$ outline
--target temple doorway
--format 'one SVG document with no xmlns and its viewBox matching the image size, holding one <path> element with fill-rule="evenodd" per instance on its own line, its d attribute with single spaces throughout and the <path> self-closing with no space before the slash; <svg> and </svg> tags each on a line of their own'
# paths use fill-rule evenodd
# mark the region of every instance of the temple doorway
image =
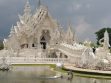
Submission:
<svg viewBox="0 0 111 83">
<path fill-rule="evenodd" d="M 41 38 L 41 42 L 40 43 L 43 49 L 46 49 L 46 45 L 47 45 L 45 37 L 44 36 Z"/>
<path fill-rule="evenodd" d="M 46 42 L 41 42 L 42 48 L 45 49 L 46 49 Z"/>
<path fill-rule="evenodd" d="M 50 35 L 48 30 L 44 30 L 43 29 L 42 34 L 40 38 L 40 43 L 42 48 L 45 49 L 47 48 L 47 44 L 49 44 L 50 39 Z"/>
</svg>

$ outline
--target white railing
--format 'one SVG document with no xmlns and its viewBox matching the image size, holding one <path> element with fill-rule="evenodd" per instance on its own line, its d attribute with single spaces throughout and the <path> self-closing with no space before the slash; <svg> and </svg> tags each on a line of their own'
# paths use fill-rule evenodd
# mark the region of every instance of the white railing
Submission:
<svg viewBox="0 0 111 83">
<path fill-rule="evenodd" d="M 86 48 L 82 49 L 77 50 L 79 49 L 74 49 L 67 47 L 63 45 L 58 45 L 54 46 L 55 48 L 56 49 L 57 49 L 64 54 L 66 54 L 69 58 L 69 60 L 70 58 L 69 63 L 77 65 L 80 63 L 82 55 L 83 55 L 84 51 L 86 51 Z"/>
<path fill-rule="evenodd" d="M 56 50 L 57 49 L 61 51 L 65 54 L 69 56 L 81 56 L 84 50 L 84 49 L 77 50 L 66 47 L 62 45 L 58 45 L 60 46 L 56 46 Z"/>
<path fill-rule="evenodd" d="M 68 61 L 68 59 L 66 58 L 40 58 L 26 57 L 5 57 L 7 63 L 12 64 L 50 64 L 63 63 L 67 63 Z M 0 62 L 1 64 L 3 60 L 1 59 L 4 57 L 0 57 Z"/>
</svg>

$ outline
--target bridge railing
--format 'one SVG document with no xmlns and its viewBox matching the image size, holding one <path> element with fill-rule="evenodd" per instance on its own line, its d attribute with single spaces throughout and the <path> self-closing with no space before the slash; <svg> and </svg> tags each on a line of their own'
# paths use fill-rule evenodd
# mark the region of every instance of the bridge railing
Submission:
<svg viewBox="0 0 111 83">
<path fill-rule="evenodd" d="M 62 53 L 67 55 L 68 56 L 70 60 L 69 59 L 69 63 L 76 65 L 79 65 L 81 60 L 82 54 L 84 52 L 85 48 L 83 49 L 79 49 L 73 48 L 75 49 L 71 48 L 70 48 L 66 46 L 61 44 L 62 45 L 57 45 L 55 48 L 62 52 Z M 72 47 L 73 47 L 73 46 L 72 45 Z"/>
<path fill-rule="evenodd" d="M 78 50 L 69 48 L 62 45 L 57 46 L 55 48 L 59 50 L 65 54 L 69 56 L 70 56 L 70 55 L 74 57 L 77 56 L 81 56 L 84 50 L 85 49 L 82 49 Z"/>
<path fill-rule="evenodd" d="M 33 58 L 29 57 L 5 57 L 6 61 L 5 59 L 6 63 L 13 64 L 41 64 L 39 63 L 44 64 L 50 64 L 63 63 L 67 63 L 69 60 L 66 58 L 35 58 L 31 57 Z M 0 62 L 1 64 L 3 60 L 1 59 L 4 57 L 0 57 Z"/>
</svg>

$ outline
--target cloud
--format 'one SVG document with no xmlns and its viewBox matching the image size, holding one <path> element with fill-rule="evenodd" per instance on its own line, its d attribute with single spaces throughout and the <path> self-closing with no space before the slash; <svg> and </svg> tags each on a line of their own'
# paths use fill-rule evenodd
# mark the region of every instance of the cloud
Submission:
<svg viewBox="0 0 111 83">
<path fill-rule="evenodd" d="M 100 21 L 101 25 L 102 26 L 107 27 L 111 27 L 111 15 L 109 15 L 100 19 L 102 20 Z"/>
<path fill-rule="evenodd" d="M 76 27 L 75 26 L 76 33 L 78 37 L 79 41 L 84 41 L 86 39 L 90 39 L 92 37 L 90 37 L 93 31 L 91 24 L 90 24 L 87 22 L 86 21 L 84 17 L 79 17 L 79 19 L 78 19 Z"/>
<path fill-rule="evenodd" d="M 73 24 L 76 28 L 76 32 L 78 36 L 79 39 L 83 40 L 87 38 L 89 38 L 91 40 L 96 40 L 94 39 L 95 37 L 94 32 L 95 32 L 101 28 L 105 27 L 110 27 L 111 25 L 111 9 L 110 11 L 111 5 L 111 0 L 41 0 L 43 5 L 48 6 L 49 11 L 53 18 L 57 19 L 60 23 L 62 25 L 65 27 L 67 27 L 67 26 L 69 19 L 72 21 L 72 26 Z M 8 33 L 9 34 L 12 24 L 15 25 L 18 20 L 18 14 L 23 14 L 23 11 L 26 0 L 0 0 L 0 32 L 0 36 L 5 37 L 3 36 L 7 37 Z M 30 3 L 33 10 L 37 7 L 37 4 L 38 0 L 29 0 Z"/>
<path fill-rule="evenodd" d="M 91 6 L 91 4 L 86 4 L 86 8 L 88 8 L 88 10 Z"/>
<path fill-rule="evenodd" d="M 89 24 L 85 21 L 84 17 L 80 17 L 77 23 L 76 30 L 78 33 L 78 34 L 82 35 L 84 33 L 91 27 L 90 24 Z"/>
<path fill-rule="evenodd" d="M 23 10 L 24 6 L 24 4 L 26 0 L 0 0 L 0 12 L 1 10 L 0 15 L 0 37 L 4 38 L 2 37 L 7 37 L 10 31 L 10 29 L 13 23 L 15 25 L 18 19 L 18 14 L 20 13 L 21 14 Z"/>
<path fill-rule="evenodd" d="M 27 1 L 25 0 L 0 0 L 0 6 L 6 6 L 4 7 L 8 6 L 12 5 L 10 6 L 16 5 L 20 3 L 23 3 Z"/>
<path fill-rule="evenodd" d="M 82 6 L 82 4 L 74 4 L 74 8 L 73 6 L 74 10 L 77 10 L 75 11 L 79 10 Z"/>
</svg>

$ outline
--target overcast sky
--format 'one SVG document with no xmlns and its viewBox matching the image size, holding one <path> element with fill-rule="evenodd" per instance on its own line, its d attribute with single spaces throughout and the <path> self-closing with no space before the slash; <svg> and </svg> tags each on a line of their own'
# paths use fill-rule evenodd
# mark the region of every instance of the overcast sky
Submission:
<svg viewBox="0 0 111 83">
<path fill-rule="evenodd" d="M 66 29 L 68 25 L 69 20 L 70 21 L 72 25 L 74 32 L 76 32 L 76 36 L 77 40 L 82 41 L 80 40 L 85 41 L 83 40 L 88 39 L 95 42 L 96 38 L 94 33 L 100 29 L 104 27 L 111 27 L 111 0 L 41 0 L 42 4 L 48 6 L 49 11 L 53 18 L 57 20 L 61 25 L 63 27 Z M 26 0 L 0 0 L 0 38 L 6 38 L 8 35 L 10 31 L 10 29 L 12 25 L 16 25 L 16 23 L 19 19 L 18 18 L 18 14 L 21 14 L 22 16 L 23 12 L 24 6 L 26 2 Z M 38 0 L 29 0 L 32 10 L 36 9 Z"/>
</svg>

